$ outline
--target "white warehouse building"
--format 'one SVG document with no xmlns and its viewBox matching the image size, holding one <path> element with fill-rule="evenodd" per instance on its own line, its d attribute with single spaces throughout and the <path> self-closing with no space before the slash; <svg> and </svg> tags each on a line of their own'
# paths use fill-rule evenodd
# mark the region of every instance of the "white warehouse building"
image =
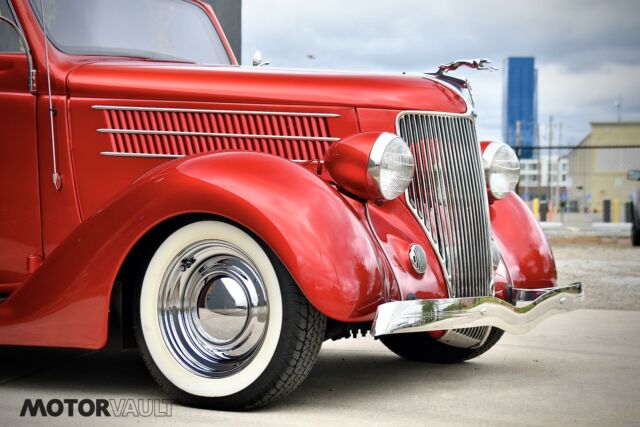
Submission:
<svg viewBox="0 0 640 427">
<path fill-rule="evenodd" d="M 523 199 L 528 200 L 535 198 L 556 200 L 556 202 L 566 200 L 567 190 L 571 185 L 571 178 L 569 175 L 569 164 L 568 159 L 564 156 L 551 155 L 553 156 L 542 156 L 539 158 L 520 160 L 521 175 L 518 192 Z"/>
</svg>

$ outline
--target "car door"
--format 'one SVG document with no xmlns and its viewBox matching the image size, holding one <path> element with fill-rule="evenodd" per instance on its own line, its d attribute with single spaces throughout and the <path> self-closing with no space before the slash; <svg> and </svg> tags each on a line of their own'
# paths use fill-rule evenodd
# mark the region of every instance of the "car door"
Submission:
<svg viewBox="0 0 640 427">
<path fill-rule="evenodd" d="M 28 56 L 15 27 L 4 20 L 0 18 L 0 300 L 21 284 L 39 263 L 42 254 L 40 208 L 38 184 L 38 166 L 36 132 L 36 117 L 35 98 L 30 89 L 30 72 Z M 18 27 L 9 0 L 0 0 L 0 15 Z"/>
</svg>

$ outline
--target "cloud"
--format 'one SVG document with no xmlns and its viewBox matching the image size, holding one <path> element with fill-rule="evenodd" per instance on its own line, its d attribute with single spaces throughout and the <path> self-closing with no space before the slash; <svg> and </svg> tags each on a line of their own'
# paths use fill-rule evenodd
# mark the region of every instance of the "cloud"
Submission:
<svg viewBox="0 0 640 427">
<path fill-rule="evenodd" d="M 615 119 L 613 103 L 620 93 L 623 100 L 623 119 L 640 120 L 640 94 L 636 81 L 640 74 L 640 2 L 633 0 L 599 1 L 593 0 L 549 1 L 517 1 L 499 0 L 443 2 L 412 0 L 379 1 L 352 0 L 348 1 L 330 0 L 243 0 L 243 61 L 248 64 L 254 50 L 259 49 L 275 66 L 380 71 L 432 71 L 437 65 L 457 58 L 488 57 L 499 65 L 508 56 L 535 56 L 539 75 L 539 115 L 543 129 L 551 113 L 564 123 L 566 143 L 577 143 L 589 130 L 589 121 Z M 491 138 L 500 139 L 502 104 L 502 73 L 467 73 L 473 84 L 479 115 L 478 128 Z M 307 54 L 313 54 L 316 60 L 308 60 Z"/>
</svg>

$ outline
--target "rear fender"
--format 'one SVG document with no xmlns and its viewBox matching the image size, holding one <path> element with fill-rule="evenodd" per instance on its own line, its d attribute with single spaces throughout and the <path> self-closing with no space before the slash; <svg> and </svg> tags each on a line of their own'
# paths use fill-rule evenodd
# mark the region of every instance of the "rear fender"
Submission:
<svg viewBox="0 0 640 427">
<path fill-rule="evenodd" d="M 179 215 L 198 213 L 213 215 L 233 221 L 256 235 L 280 258 L 309 300 L 319 311 L 336 320 L 350 322 L 371 320 L 377 306 L 381 301 L 385 274 L 377 251 L 367 226 L 336 190 L 311 172 L 289 161 L 273 156 L 257 153 L 228 152 L 183 159 L 168 163 L 148 173 L 81 225 L 52 253 L 32 276 L 0 306 L 0 344 L 101 348 L 106 344 L 110 294 L 120 267 L 131 248 L 153 227 Z"/>
</svg>

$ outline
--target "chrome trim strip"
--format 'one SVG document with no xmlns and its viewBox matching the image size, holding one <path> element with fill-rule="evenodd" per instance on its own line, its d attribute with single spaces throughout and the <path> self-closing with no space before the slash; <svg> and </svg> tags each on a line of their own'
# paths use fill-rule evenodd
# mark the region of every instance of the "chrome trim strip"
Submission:
<svg viewBox="0 0 640 427">
<path fill-rule="evenodd" d="M 0 16 L 0 21 L 5 23 L 9 25 L 16 33 L 25 50 L 25 54 L 29 70 L 27 75 L 29 92 L 33 94 L 35 93 L 35 89 L 34 85 L 35 79 L 35 73 L 36 71 L 34 67 L 33 62 L 31 51 L 26 39 L 23 33 L 19 27 L 11 21 L 5 17 Z M 21 54 L 21 52 L 6 52 L 9 53 Z"/>
<path fill-rule="evenodd" d="M 100 133 L 119 134 L 152 135 L 177 136 L 219 137 L 224 138 L 264 139 L 275 140 L 288 140 L 311 141 L 322 141 L 333 142 L 340 141 L 340 138 L 332 137 L 314 137 L 302 136 L 280 135 L 239 134 L 227 133 L 205 132 L 177 131 L 146 130 L 132 129 L 121 129 L 101 128 L 96 130 Z"/>
<path fill-rule="evenodd" d="M 314 117 L 337 118 L 342 117 L 338 114 L 332 113 L 323 113 L 285 112 L 261 111 L 228 110 L 202 109 L 167 108 L 157 107 L 114 106 L 104 105 L 94 105 L 91 109 L 98 110 L 127 111 L 160 112 L 196 113 L 211 114 L 222 114 L 245 115 L 259 115 L 272 116 L 277 115 L 281 116 L 302 117 Z"/>
<path fill-rule="evenodd" d="M 186 156 L 184 155 L 160 154 L 135 153 L 123 152 L 101 152 L 100 154 L 105 156 L 120 157 L 130 157 L 153 158 L 170 158 L 168 159 L 177 158 L 181 158 Z"/>
<path fill-rule="evenodd" d="M 163 158 L 168 159 L 183 158 L 187 156 L 185 155 L 161 154 L 138 153 L 122 152 L 109 152 L 105 151 L 100 153 L 101 155 L 113 157 L 123 157 L 146 158 Z M 318 163 L 323 164 L 325 161 L 311 160 L 292 159 L 288 161 L 295 163 Z M 202 152 L 201 154 L 213 154 L 210 152 Z"/>
<path fill-rule="evenodd" d="M 426 73 L 424 74 L 411 74 L 419 77 L 424 78 L 432 81 L 442 85 L 457 94 L 462 98 L 464 102 L 466 107 L 466 111 L 464 115 L 475 117 L 475 107 L 465 95 L 461 89 L 443 79 L 431 74 Z"/>
<path fill-rule="evenodd" d="M 12 16 L 15 22 L 13 22 L 6 17 L 0 16 L 0 20 L 4 21 L 16 31 L 19 38 L 24 47 L 29 69 L 28 82 L 29 92 L 36 95 L 36 86 L 37 72 L 35 67 L 31 50 L 21 25 L 11 1 L 7 1 Z"/>
<path fill-rule="evenodd" d="M 530 330 L 548 316 L 562 312 L 578 309 L 585 298 L 582 283 L 576 283 L 565 287 L 540 289 L 515 289 L 516 306 L 495 297 L 475 297 L 423 300 L 413 300 L 389 302 L 379 306 L 371 330 L 373 337 L 387 334 L 421 332 L 490 326 L 515 334 L 521 334 Z"/>
</svg>

